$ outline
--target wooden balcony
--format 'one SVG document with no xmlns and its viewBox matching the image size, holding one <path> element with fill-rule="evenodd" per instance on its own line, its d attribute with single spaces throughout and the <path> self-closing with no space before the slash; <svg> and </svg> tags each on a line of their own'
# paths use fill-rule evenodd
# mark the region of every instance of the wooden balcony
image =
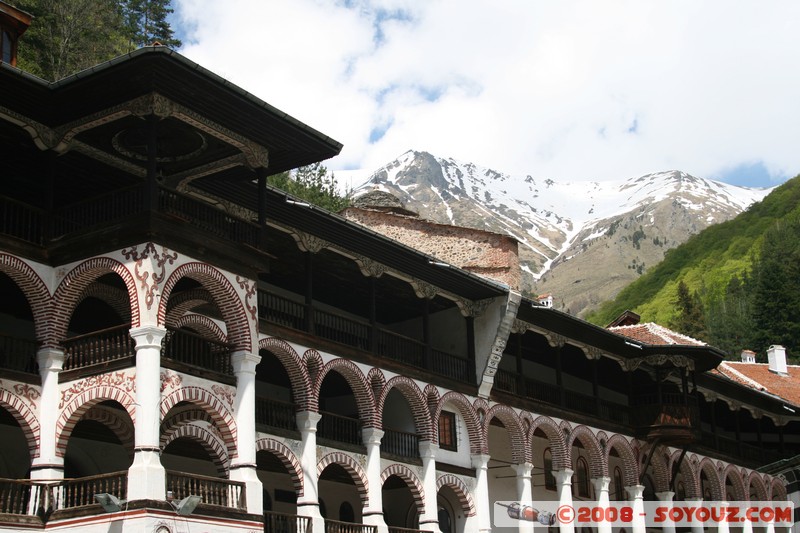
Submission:
<svg viewBox="0 0 800 533">
<path fill-rule="evenodd" d="M 303 332 L 310 333 L 320 338 L 360 350 L 366 351 L 396 362 L 423 370 L 439 376 L 463 382 L 470 382 L 472 375 L 471 365 L 467 357 L 430 348 L 423 342 L 400 334 L 380 325 L 374 328 L 366 319 L 358 319 L 327 309 L 323 310 L 312 307 L 311 314 L 313 320 L 308 319 L 308 306 L 296 300 L 264 291 L 258 291 L 258 304 L 260 317 L 270 323 Z"/>
<path fill-rule="evenodd" d="M 272 428 L 276 428 L 294 431 L 297 431 L 296 418 L 296 406 L 292 403 L 283 402 L 269 398 L 261 397 L 256 397 L 255 416 L 256 424 Z"/>
<path fill-rule="evenodd" d="M 65 355 L 63 370 L 67 371 L 99 365 L 106 367 L 111 362 L 135 356 L 135 342 L 130 336 L 130 323 L 69 338 L 62 343 Z"/>
<path fill-rule="evenodd" d="M 166 486 L 167 494 L 174 500 L 180 500 L 191 495 L 197 495 L 201 497 L 201 505 L 246 511 L 245 486 L 243 482 L 173 471 L 166 471 Z"/>
<path fill-rule="evenodd" d="M 343 522 L 331 520 L 325 520 L 325 533 L 376 533 L 377 527 L 373 525 L 368 525 Z"/>
<path fill-rule="evenodd" d="M 632 410 L 633 422 L 638 436 L 650 440 L 659 439 L 664 444 L 686 444 L 699 439 L 699 409 L 696 397 L 681 393 L 653 392 L 655 393 L 637 394 L 633 399 L 633 406 Z"/>
<path fill-rule="evenodd" d="M 167 328 L 168 332 L 162 350 L 162 366 L 167 361 L 171 361 L 223 375 L 233 376 L 233 369 L 231 361 L 231 356 L 234 348 L 232 344 L 211 340 L 190 331 L 172 328 Z"/>
<path fill-rule="evenodd" d="M 36 354 L 38 346 L 38 342 L 8 335 L 0 334 L 0 368 L 17 373 L 38 377 L 38 366 L 36 358 Z"/>
<path fill-rule="evenodd" d="M 121 500 L 127 499 L 127 471 L 112 473 L 74 479 L 64 480 L 54 487 L 54 510 L 61 510 L 96 505 L 95 494 L 104 493 L 112 494 Z"/>
<path fill-rule="evenodd" d="M 418 434 L 385 428 L 383 437 L 381 441 L 381 455 L 386 454 L 400 458 L 419 458 L 419 439 Z"/>
<path fill-rule="evenodd" d="M 362 427 L 361 420 L 323 411 L 319 411 L 322 416 L 318 424 L 318 438 L 340 444 L 348 444 L 363 448 Z"/>
<path fill-rule="evenodd" d="M 309 518 L 295 515 L 273 512 L 264 512 L 264 533 L 310 533 L 311 529 L 311 522 Z"/>
</svg>

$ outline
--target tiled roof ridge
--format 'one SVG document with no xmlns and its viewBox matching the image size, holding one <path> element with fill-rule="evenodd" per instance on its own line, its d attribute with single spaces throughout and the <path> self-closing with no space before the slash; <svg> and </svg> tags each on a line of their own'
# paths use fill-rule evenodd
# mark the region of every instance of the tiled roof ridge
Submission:
<svg viewBox="0 0 800 533">
<path fill-rule="evenodd" d="M 746 384 L 759 390 L 768 392 L 769 390 L 767 387 L 743 374 L 729 365 L 730 361 L 724 361 L 720 363 L 719 367 L 724 367 L 723 374 L 726 371 L 730 372 L 736 379 L 740 380 Z"/>
<path fill-rule="evenodd" d="M 676 338 L 682 339 L 688 341 L 686 344 L 700 345 L 705 346 L 704 342 L 686 335 L 676 332 L 652 322 L 643 323 L 619 326 L 615 326 L 607 329 L 624 334 L 621 330 L 632 330 L 644 328 L 650 333 L 660 339 L 666 344 L 674 345 L 679 344 L 676 340 Z"/>
</svg>

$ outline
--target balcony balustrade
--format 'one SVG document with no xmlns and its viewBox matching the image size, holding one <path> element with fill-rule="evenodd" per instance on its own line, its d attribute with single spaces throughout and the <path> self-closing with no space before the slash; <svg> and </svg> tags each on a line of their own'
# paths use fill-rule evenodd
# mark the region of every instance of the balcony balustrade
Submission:
<svg viewBox="0 0 800 533">
<path fill-rule="evenodd" d="M 167 328 L 168 332 L 162 350 L 162 357 L 171 360 L 226 375 L 233 376 L 233 369 L 231 361 L 231 357 L 234 345 L 209 339 L 187 330 L 171 328 Z"/>
<path fill-rule="evenodd" d="M 8 335 L 0 334 L 0 368 L 19 372 L 27 374 L 38 375 L 38 365 L 36 360 L 37 342 Z"/>
<path fill-rule="evenodd" d="M 325 520 L 325 533 L 376 533 L 377 527 L 373 525 L 356 524 L 352 523 L 329 520 Z"/>
<path fill-rule="evenodd" d="M 106 474 L 65 480 L 53 487 L 54 493 L 54 510 L 68 509 L 93 505 L 97 503 L 94 497 L 95 494 L 102 493 L 112 494 L 121 500 L 125 500 L 127 496 L 127 471 Z"/>
<path fill-rule="evenodd" d="M 269 398 L 261 397 L 256 397 L 256 404 L 255 408 L 256 412 L 255 418 L 256 424 L 262 425 L 273 428 L 278 428 L 290 430 L 296 430 L 296 406 L 292 403 L 283 402 Z"/>
<path fill-rule="evenodd" d="M 336 442 L 356 445 L 360 446 L 364 444 L 361 432 L 362 426 L 360 420 L 344 416 L 329 412 L 319 411 L 322 416 L 318 424 L 318 435 L 320 439 L 325 439 Z"/>
<path fill-rule="evenodd" d="M 310 533 L 311 529 L 311 522 L 309 518 L 295 515 L 273 512 L 264 512 L 264 533 Z"/>
<path fill-rule="evenodd" d="M 383 437 L 381 441 L 381 452 L 386 453 L 405 458 L 415 458 L 419 457 L 419 439 L 418 434 L 385 428 Z"/>
<path fill-rule="evenodd" d="M 130 336 L 130 324 L 126 324 L 69 338 L 62 342 L 65 354 L 64 370 L 69 370 L 102 364 L 128 357 L 135 357 L 135 342 Z"/>
<path fill-rule="evenodd" d="M 241 482 L 168 470 L 166 474 L 166 490 L 173 500 L 180 500 L 192 495 L 200 496 L 202 504 L 245 511 L 245 483 Z"/>
</svg>

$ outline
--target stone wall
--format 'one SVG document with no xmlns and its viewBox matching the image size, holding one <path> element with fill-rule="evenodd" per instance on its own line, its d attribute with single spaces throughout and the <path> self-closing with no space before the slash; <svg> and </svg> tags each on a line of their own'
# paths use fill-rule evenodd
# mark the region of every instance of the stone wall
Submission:
<svg viewBox="0 0 800 533">
<path fill-rule="evenodd" d="M 518 241 L 512 237 L 476 229 L 439 224 L 413 216 L 397 214 L 375 209 L 351 207 L 343 210 L 340 214 L 349 220 L 365 226 L 374 231 L 434 257 L 438 260 L 448 263 L 473 273 L 502 283 L 515 290 L 519 289 L 521 273 L 518 254 Z"/>
</svg>

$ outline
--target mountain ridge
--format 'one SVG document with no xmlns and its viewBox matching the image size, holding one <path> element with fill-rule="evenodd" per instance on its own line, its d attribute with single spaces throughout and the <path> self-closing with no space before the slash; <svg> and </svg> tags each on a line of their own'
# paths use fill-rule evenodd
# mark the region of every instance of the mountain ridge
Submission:
<svg viewBox="0 0 800 533">
<path fill-rule="evenodd" d="M 746 188 L 695 177 L 680 171 L 664 171 L 628 179 L 571 181 L 506 174 L 483 166 L 435 156 L 427 152 L 410 150 L 374 172 L 352 192 L 355 196 L 377 189 L 393 194 L 409 209 L 434 222 L 471 227 L 511 235 L 519 241 L 520 260 L 525 277 L 522 290 L 532 294 L 553 293 L 557 308 L 580 316 L 613 296 L 662 258 L 664 253 L 709 225 L 728 220 L 768 194 L 771 189 Z"/>
</svg>

